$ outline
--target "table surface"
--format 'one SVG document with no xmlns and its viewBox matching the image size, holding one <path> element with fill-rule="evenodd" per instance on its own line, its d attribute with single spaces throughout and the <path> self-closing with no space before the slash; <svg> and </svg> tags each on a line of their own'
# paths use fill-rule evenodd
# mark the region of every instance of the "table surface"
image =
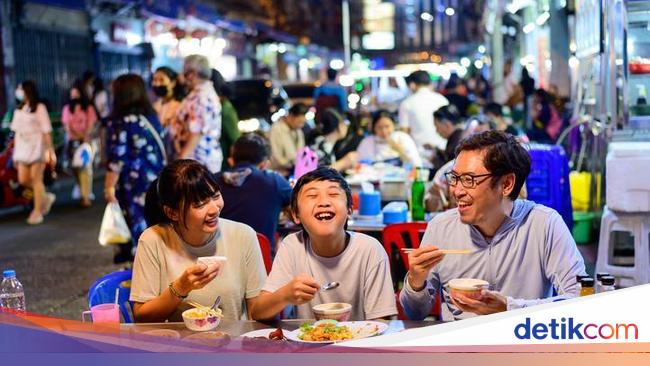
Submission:
<svg viewBox="0 0 650 366">
<path fill-rule="evenodd" d="M 284 320 L 265 323 L 256 321 L 240 320 L 241 321 L 233 320 L 223 319 L 215 330 L 227 333 L 232 337 L 236 337 L 251 331 L 271 328 L 273 329 L 280 328 L 291 331 L 297 329 L 305 322 L 313 323 L 315 319 L 289 320 Z M 197 332 L 192 331 L 186 328 L 183 322 L 169 322 L 165 323 L 147 323 L 121 324 L 122 329 L 140 333 L 152 330 L 163 329 L 167 329 L 174 330 L 180 333 L 181 337 L 185 337 Z M 389 327 L 384 334 L 396 333 L 406 329 L 416 328 L 443 323 L 439 321 L 425 321 L 379 320 L 382 322 L 388 324 Z"/>
</svg>

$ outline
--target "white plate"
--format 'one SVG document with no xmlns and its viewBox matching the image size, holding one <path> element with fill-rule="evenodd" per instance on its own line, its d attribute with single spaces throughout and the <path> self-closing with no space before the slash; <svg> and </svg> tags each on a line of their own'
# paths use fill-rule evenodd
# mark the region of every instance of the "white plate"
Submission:
<svg viewBox="0 0 650 366">
<path fill-rule="evenodd" d="M 241 337 L 253 338 L 262 337 L 268 339 L 269 334 L 274 331 L 278 329 L 276 328 L 265 328 L 267 329 L 262 329 L 251 331 L 241 335 Z M 287 337 L 287 334 L 291 332 L 285 329 L 281 329 L 285 337 Z"/>
<path fill-rule="evenodd" d="M 349 340 L 353 340 L 371 337 L 384 333 L 389 327 L 386 323 L 375 321 L 350 321 L 348 322 L 339 322 L 336 326 L 348 326 L 353 334 L 353 338 Z M 300 328 L 293 331 L 284 333 L 286 338 L 296 342 L 320 344 L 328 344 L 338 342 L 348 341 L 347 340 L 339 341 L 305 341 L 299 338 L 301 332 Z"/>
<path fill-rule="evenodd" d="M 155 329 L 153 330 L 145 331 L 139 333 L 145 335 L 161 337 L 175 339 L 180 339 L 181 337 L 180 333 L 178 331 L 170 329 Z"/>
</svg>

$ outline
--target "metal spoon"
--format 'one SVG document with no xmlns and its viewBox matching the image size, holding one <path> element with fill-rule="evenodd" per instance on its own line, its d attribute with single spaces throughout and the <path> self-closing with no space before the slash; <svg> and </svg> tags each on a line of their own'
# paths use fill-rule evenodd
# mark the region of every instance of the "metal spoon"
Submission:
<svg viewBox="0 0 650 366">
<path fill-rule="evenodd" d="M 321 290 L 329 290 L 337 288 L 340 284 L 339 283 L 334 281 L 335 282 L 330 282 L 321 286 Z"/>
<path fill-rule="evenodd" d="M 221 296 L 217 296 L 217 297 L 212 307 L 211 308 L 212 310 L 216 310 L 216 309 L 220 303 L 221 301 Z"/>
</svg>

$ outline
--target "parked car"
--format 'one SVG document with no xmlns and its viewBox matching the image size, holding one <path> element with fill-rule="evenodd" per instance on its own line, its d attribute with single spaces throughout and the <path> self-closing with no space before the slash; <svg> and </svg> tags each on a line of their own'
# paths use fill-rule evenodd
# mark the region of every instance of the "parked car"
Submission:
<svg viewBox="0 0 650 366">
<path fill-rule="evenodd" d="M 239 79 L 229 82 L 231 93 L 230 99 L 237 112 L 240 119 L 238 126 L 241 132 L 252 132 L 256 130 L 267 132 L 272 124 L 287 113 L 289 106 L 289 98 L 286 92 L 280 84 L 268 79 Z"/>
<path fill-rule="evenodd" d="M 312 82 L 310 83 L 290 83 L 283 86 L 292 104 L 299 103 L 303 103 L 309 106 L 314 106 L 314 101 L 313 97 L 315 89 L 320 86 L 320 82 Z"/>
</svg>

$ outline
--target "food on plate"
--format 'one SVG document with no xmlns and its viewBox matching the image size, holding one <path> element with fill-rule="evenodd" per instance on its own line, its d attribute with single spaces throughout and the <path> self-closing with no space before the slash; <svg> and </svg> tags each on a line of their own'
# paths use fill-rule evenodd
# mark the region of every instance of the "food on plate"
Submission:
<svg viewBox="0 0 650 366">
<path fill-rule="evenodd" d="M 221 346 L 226 344 L 230 342 L 231 337 L 228 333 L 219 331 L 208 331 L 210 332 L 195 333 L 188 336 L 183 339 L 185 340 L 210 346 Z"/>
<path fill-rule="evenodd" d="M 300 328 L 301 334 L 297 337 L 304 341 L 310 341 L 314 342 L 325 341 L 339 341 L 353 339 L 353 332 L 346 326 L 339 326 L 333 322 L 322 322 L 317 324 L 312 325 L 308 323 L 303 323 Z"/>
<path fill-rule="evenodd" d="M 170 329 L 152 329 L 154 330 L 150 330 L 141 332 L 141 334 L 152 336 L 167 338 L 176 339 L 180 339 L 180 333 L 174 330 Z"/>
<path fill-rule="evenodd" d="M 450 289 L 450 293 L 453 297 L 457 294 L 461 294 L 467 297 L 474 299 L 480 298 L 482 289 L 486 289 L 490 286 L 488 282 L 480 279 L 466 278 L 460 278 L 456 279 L 453 279 L 449 281 L 448 285 Z"/>
<path fill-rule="evenodd" d="M 268 339 L 273 340 L 282 340 L 286 339 L 281 328 L 277 328 L 277 329 L 269 334 Z"/>
</svg>

